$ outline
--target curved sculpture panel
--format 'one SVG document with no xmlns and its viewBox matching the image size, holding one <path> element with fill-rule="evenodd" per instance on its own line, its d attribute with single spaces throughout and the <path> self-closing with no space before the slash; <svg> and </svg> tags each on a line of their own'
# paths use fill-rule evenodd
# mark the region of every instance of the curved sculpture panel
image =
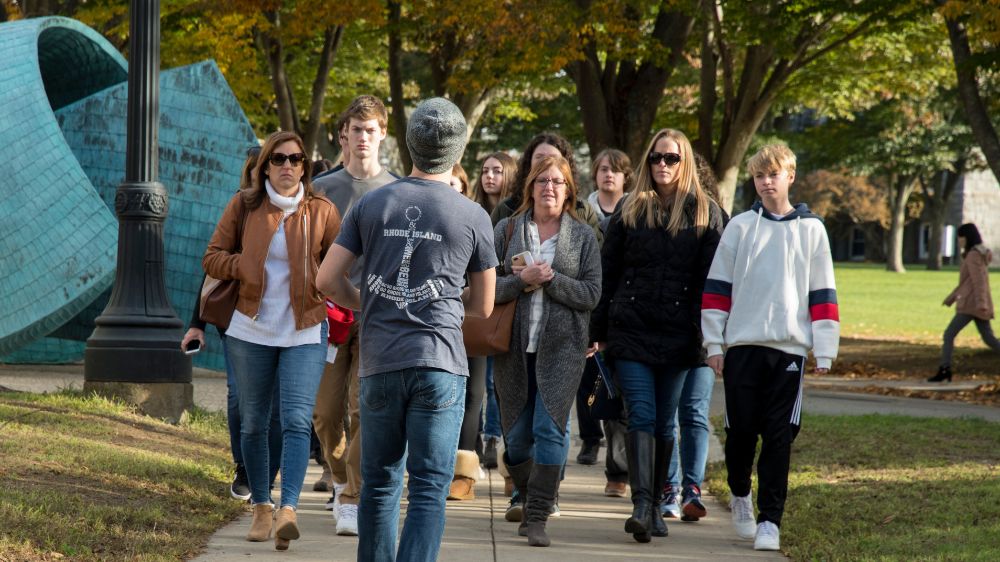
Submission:
<svg viewBox="0 0 1000 562">
<path fill-rule="evenodd" d="M 160 81 L 159 180 L 169 192 L 169 211 L 164 230 L 165 278 L 171 304 L 185 323 L 189 319 L 202 275 L 201 258 L 221 211 L 237 188 L 246 149 L 258 143 L 251 127 L 215 62 L 209 61 L 162 72 Z M 127 103 L 127 86 L 123 69 L 120 81 L 98 88 L 58 83 L 62 89 L 49 97 L 48 115 L 58 132 L 58 149 L 64 151 L 78 171 L 74 181 L 59 175 L 48 178 L 51 190 L 33 193 L 38 206 L 58 204 L 57 192 L 78 190 L 82 184 L 99 207 L 90 211 L 99 221 L 110 223 L 110 233 L 100 240 L 88 243 L 86 249 L 107 256 L 106 281 L 61 316 L 9 345 L 0 344 L 0 360 L 11 362 L 68 362 L 82 358 L 82 343 L 93 331 L 93 321 L 106 306 L 114 276 L 117 225 L 112 205 L 116 191 L 124 176 Z M 223 367 L 221 350 L 212 337 L 206 350 L 195 357 L 195 365 L 218 369 Z M 5 224 L 0 223 L 0 236 L 13 247 L 26 248 L 32 243 L 13 230 L 8 237 Z M 51 169 L 51 163 L 41 161 L 28 165 L 26 175 L 41 174 Z M 5 242 L 0 242 L 0 271 L 7 271 L 3 250 Z M 0 315 L 0 342 L 7 340 L 7 328 Z M 79 218 L 75 208 L 65 208 L 60 216 Z M 12 117 L 0 103 L 0 124 Z M 53 269 L 54 265 L 48 256 L 38 255 L 38 261 Z M 0 24 L 0 46 L 7 33 L 9 24 Z M 0 274 L 0 299 L 6 295 L 3 284 L 7 274 Z M 77 230 L 52 229 L 69 237 Z M 0 207 L 7 215 L 7 201 L 0 199 Z M 42 79 L 55 87 L 58 78 Z M 74 229 L 88 228 L 73 220 Z M 0 88 L 6 70 L 0 69 Z M 42 53 L 39 58 L 60 58 Z M 6 164 L 0 158 L 0 172 Z"/>
<path fill-rule="evenodd" d="M 62 135 L 52 106 L 60 107 L 126 80 L 126 62 L 110 43 L 81 23 L 63 18 L 41 18 L 0 24 L 0 117 L 0 178 L 0 205 L 4 219 L 0 223 L 0 353 L 10 352 L 55 330 L 75 316 L 113 284 L 117 224 Z"/>
</svg>

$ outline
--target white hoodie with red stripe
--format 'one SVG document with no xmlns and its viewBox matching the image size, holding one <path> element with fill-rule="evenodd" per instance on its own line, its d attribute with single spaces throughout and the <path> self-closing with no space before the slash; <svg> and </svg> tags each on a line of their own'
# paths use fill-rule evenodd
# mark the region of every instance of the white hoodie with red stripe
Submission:
<svg viewBox="0 0 1000 562">
<path fill-rule="evenodd" d="M 703 343 L 709 356 L 723 354 L 723 349 L 740 345 L 755 345 L 773 348 L 791 354 L 806 356 L 812 349 L 819 368 L 829 368 L 838 351 L 840 326 L 832 259 L 826 230 L 820 218 L 810 212 L 805 204 L 798 204 L 791 214 L 775 219 L 758 201 L 751 209 L 733 218 L 724 231 L 705 284 L 702 307 Z"/>
</svg>

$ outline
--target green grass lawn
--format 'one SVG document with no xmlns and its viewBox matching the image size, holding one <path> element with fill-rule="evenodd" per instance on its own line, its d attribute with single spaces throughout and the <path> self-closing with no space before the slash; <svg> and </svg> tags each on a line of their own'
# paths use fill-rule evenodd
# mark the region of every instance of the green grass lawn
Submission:
<svg viewBox="0 0 1000 562">
<path fill-rule="evenodd" d="M 954 314 L 954 307 L 943 307 L 941 303 L 958 283 L 958 267 L 951 267 L 942 271 L 928 271 L 919 266 L 914 266 L 902 274 L 886 271 L 882 264 L 863 264 L 837 263 L 835 271 L 843 337 L 888 340 L 900 340 L 939 345 L 942 333 Z M 957 337 L 956 344 L 960 346 L 986 348 L 971 324 Z M 1000 271 L 993 271 L 990 276 L 991 289 L 995 303 L 1000 303 Z M 994 326 L 995 332 L 1000 332 L 1000 327 Z"/>
<path fill-rule="evenodd" d="M 226 491 L 231 463 L 224 414 L 197 412 L 185 423 L 177 427 L 135 414 L 129 407 L 100 398 L 69 392 L 52 394 L 0 393 L 0 556 L 0 560 L 177 560 L 191 556 L 206 542 L 210 534 L 244 510 L 244 503 L 230 499 Z"/>
<path fill-rule="evenodd" d="M 849 417 L 805 415 L 802 431 L 793 447 L 789 489 L 781 537 L 782 551 L 794 560 L 931 560 L 994 561 L 1000 559 L 1000 424 L 976 420 L 946 420 L 877 415 Z M 728 503 L 725 463 L 716 462 L 709 467 L 707 488 Z M 715 427 L 722 428 L 722 419 L 715 419 Z M 725 432 L 719 430 L 720 439 L 725 440 Z"/>
</svg>

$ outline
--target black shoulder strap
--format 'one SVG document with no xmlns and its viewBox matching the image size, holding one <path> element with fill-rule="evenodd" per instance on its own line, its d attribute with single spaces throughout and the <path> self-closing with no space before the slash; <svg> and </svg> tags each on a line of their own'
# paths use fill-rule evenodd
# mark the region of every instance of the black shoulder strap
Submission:
<svg viewBox="0 0 1000 562">
<path fill-rule="evenodd" d="M 237 193 L 238 197 L 240 209 L 240 213 L 237 220 L 237 229 L 239 233 L 236 246 L 234 253 L 241 253 L 242 249 L 242 241 L 245 229 L 246 222 L 249 211 L 243 199 L 242 193 Z"/>
</svg>

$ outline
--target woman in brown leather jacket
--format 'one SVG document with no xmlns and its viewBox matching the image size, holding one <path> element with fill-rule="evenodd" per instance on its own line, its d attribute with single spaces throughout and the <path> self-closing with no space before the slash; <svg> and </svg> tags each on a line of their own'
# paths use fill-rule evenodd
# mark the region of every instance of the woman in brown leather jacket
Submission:
<svg viewBox="0 0 1000 562">
<path fill-rule="evenodd" d="M 1000 342 L 994 335 L 989 321 L 995 316 L 990 290 L 988 266 L 992 259 L 992 252 L 983 245 L 981 236 L 975 224 L 967 223 L 960 226 L 957 233 L 959 244 L 962 248 L 962 260 L 959 286 L 942 302 L 946 306 L 956 305 L 956 314 L 944 333 L 943 340 L 942 361 L 937 374 L 927 380 L 931 383 L 952 380 L 951 362 L 954 340 L 958 333 L 971 322 L 975 322 L 983 342 L 1000 354 Z"/>
<path fill-rule="evenodd" d="M 326 357 L 328 332 L 324 299 L 316 288 L 315 279 L 319 265 L 340 229 L 340 217 L 335 205 L 312 190 L 309 160 L 300 137 L 292 132 L 276 132 L 263 144 L 251 187 L 233 196 L 216 228 L 202 262 L 207 274 L 220 280 L 235 279 L 240 281 L 238 301 L 226 334 L 228 355 L 234 374 L 242 417 L 241 444 L 251 491 L 253 519 L 247 541 L 266 541 L 271 536 L 273 505 L 269 490 L 268 429 L 274 387 L 278 385 L 283 449 L 281 465 L 281 507 L 274 520 L 275 548 L 286 550 L 290 540 L 299 538 L 295 511 L 308 464 L 312 412 Z"/>
</svg>

